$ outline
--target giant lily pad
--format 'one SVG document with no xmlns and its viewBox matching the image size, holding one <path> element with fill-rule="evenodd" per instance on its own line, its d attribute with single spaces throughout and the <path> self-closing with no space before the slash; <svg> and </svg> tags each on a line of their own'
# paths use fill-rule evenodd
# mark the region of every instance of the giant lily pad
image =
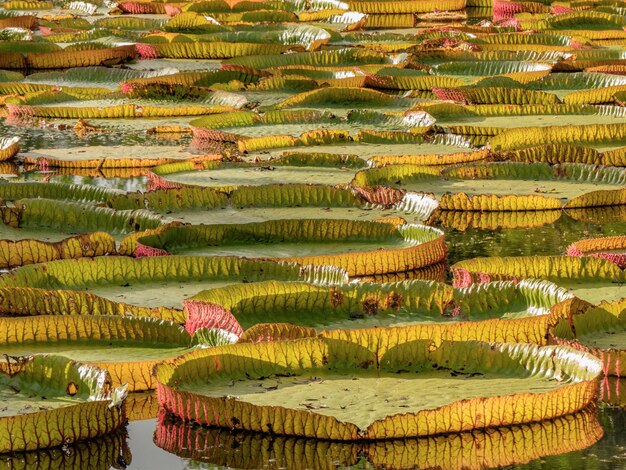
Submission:
<svg viewBox="0 0 626 470">
<path fill-rule="evenodd" d="M 144 193 L 131 193 L 114 197 L 109 200 L 110 205 L 119 209 L 127 209 L 145 207 L 174 219 L 189 223 L 234 223 L 257 222 L 271 219 L 332 218 L 344 219 L 351 218 L 373 220 L 394 215 L 410 217 L 415 221 L 426 221 L 438 203 L 427 195 L 415 193 L 390 193 L 387 201 L 374 190 L 326 185 L 263 185 L 238 187 L 230 191 L 203 187 L 183 187 L 157 190 Z"/>
<path fill-rule="evenodd" d="M 72 232 L 85 233 L 96 231 L 106 231 L 111 234 L 124 234 L 156 228 L 168 222 L 159 216 L 142 209 L 135 210 L 121 211 L 103 207 L 96 207 L 90 204 L 37 198 L 38 199 L 22 199 L 14 201 L 11 206 L 0 206 L 0 211 L 5 218 L 8 212 L 11 218 L 7 221 L 9 225 L 18 228 L 63 230 Z"/>
<path fill-rule="evenodd" d="M 181 309 L 185 298 L 207 288 L 239 282 L 248 282 L 271 279 L 298 280 L 307 280 L 324 283 L 340 283 L 345 281 L 345 272 L 330 268 L 319 268 L 305 267 L 290 263 L 279 263 L 267 261 L 255 261 L 229 257 L 193 257 L 185 256 L 151 257 L 139 259 L 109 256 L 92 259 L 66 260 L 23 267 L 0 277 L 2 306 L 1 310 L 4 315 L 38 315 L 44 312 L 57 315 L 129 315 L 151 317 L 185 324 L 185 317 Z"/>
<path fill-rule="evenodd" d="M 116 253 L 115 242 L 112 236 L 103 232 L 96 232 L 63 239 L 57 242 L 46 242 L 32 239 L 0 240 L 0 268 L 11 268 L 34 263 L 38 263 L 61 259 L 66 259 L 86 257 L 92 257 L 109 254 Z"/>
<path fill-rule="evenodd" d="M 312 90 L 283 99 L 284 93 L 266 93 L 253 95 L 254 98 L 263 99 L 261 104 L 269 108 L 276 108 L 261 114 L 257 112 L 243 111 L 231 113 L 226 117 L 215 115 L 210 115 L 191 121 L 196 139 L 237 141 L 241 150 L 251 151 L 259 149 L 301 145 L 327 144 L 351 140 L 348 136 L 356 140 L 365 140 L 363 136 L 369 134 L 360 131 L 403 131 L 411 133 L 415 142 L 421 142 L 419 136 L 427 133 L 435 122 L 434 118 L 423 110 L 404 110 L 412 102 L 380 92 L 363 88 L 351 88 L 331 87 Z M 354 110 L 353 107 L 359 107 L 359 100 L 368 100 L 379 106 L 387 105 L 385 112 L 362 109 Z M 280 139 L 286 142 L 287 137 L 291 137 L 291 145 L 276 145 Z M 330 107 L 334 112 L 311 109 L 318 106 Z M 301 106 L 307 106 L 300 109 L 282 109 Z M 326 136 L 324 141 L 319 141 L 322 135 Z M 256 90 L 267 82 L 261 82 Z"/>
<path fill-rule="evenodd" d="M 103 203 L 120 192 L 101 187 L 96 187 L 84 185 L 32 182 L 23 182 L 17 183 L 13 182 L 0 184 L 0 197 L 5 200 L 13 200 L 33 198 L 38 197 L 46 199 L 64 200 L 87 203 Z"/>
<path fill-rule="evenodd" d="M 532 127 L 538 129 L 552 126 L 608 125 L 622 123 L 623 111 L 619 108 L 608 106 L 591 106 L 584 103 L 572 103 L 560 104 L 556 102 L 557 98 L 552 94 L 546 95 L 552 100 L 546 99 L 543 95 L 535 96 L 532 90 L 491 87 L 465 88 L 445 89 L 437 92 L 447 98 L 454 97 L 456 102 L 473 103 L 469 105 L 449 105 L 437 103 L 424 106 L 423 109 L 433 114 L 439 124 L 444 125 L 453 132 L 465 135 L 488 136 L 497 135 L 511 129 Z"/>
<path fill-rule="evenodd" d="M 552 143 L 574 143 L 581 145 L 596 147 L 601 147 L 608 144 L 615 145 L 626 140 L 626 126 L 620 124 L 598 124 L 562 126 L 532 127 L 524 127 L 507 130 L 489 140 L 491 147 L 496 150 L 513 150 L 532 145 L 540 145 Z"/>
<path fill-rule="evenodd" d="M 413 325 L 403 329 L 415 339 L 428 338 L 434 341 L 455 340 L 511 341 L 544 344 L 550 327 L 579 308 L 572 295 L 548 282 L 522 281 L 519 285 L 512 282 L 500 282 L 456 290 L 443 283 L 413 281 L 385 284 L 360 283 L 329 287 L 293 282 L 268 281 L 253 284 L 235 285 L 204 291 L 185 301 L 186 327 L 192 333 L 199 328 L 220 328 L 239 336 L 247 329 L 271 316 L 274 321 L 322 329 L 392 326 L 397 327 Z"/>
<path fill-rule="evenodd" d="M 587 164 L 611 166 L 623 167 L 625 156 L 624 147 L 619 147 L 615 149 L 600 152 L 593 148 L 575 145 L 565 144 L 546 144 L 521 148 L 521 149 L 505 153 L 506 158 L 516 161 L 521 161 L 530 163 L 539 162 L 544 162 L 552 164 L 567 163 L 583 163 Z"/>
<path fill-rule="evenodd" d="M 41 315 L 22 317 L 1 317 L 0 322 L 4 333 L 0 339 L 0 350 L 4 354 L 14 356 L 28 356 L 34 354 L 58 354 L 86 363 L 101 367 L 109 372 L 114 385 L 128 384 L 130 391 L 148 390 L 155 386 L 151 373 L 152 368 L 159 361 L 177 356 L 193 347 L 191 336 L 182 328 L 170 322 L 141 318 L 132 318 L 112 316 Z"/>
<path fill-rule="evenodd" d="M 304 146 L 289 136 L 289 146 L 298 145 L 297 151 L 269 150 L 271 160 L 265 161 L 267 152 L 262 149 L 256 150 L 250 154 L 257 162 L 256 164 L 225 164 L 217 165 L 213 162 L 195 166 L 192 162 L 159 166 L 152 171 L 166 178 L 168 182 L 180 185 L 190 185 L 214 187 L 283 184 L 316 184 L 322 182 L 330 185 L 349 184 L 354 176 L 356 165 L 345 162 L 345 155 L 357 155 L 363 158 L 381 156 L 389 156 L 398 157 L 407 155 L 424 156 L 424 165 L 438 165 L 454 162 L 454 157 L 449 161 L 425 157 L 434 154 L 446 155 L 458 153 L 467 149 L 467 142 L 462 138 L 452 138 L 431 143 L 424 141 L 421 136 L 409 133 L 363 134 L 364 138 L 372 137 L 372 141 L 346 142 L 330 142 L 322 148 L 325 156 L 324 160 L 315 157 L 321 153 L 319 145 L 314 142 Z M 264 141 L 274 144 L 276 139 L 268 136 Z M 456 161 L 467 161 L 461 156 L 456 156 Z M 474 160 L 468 151 L 468 161 Z M 365 186 L 357 182 L 356 186 Z M 405 136 L 408 141 L 403 142 Z"/>
<path fill-rule="evenodd" d="M 165 76 L 174 73 L 175 69 L 164 69 L 152 71 L 138 71 L 130 69 L 126 69 L 107 67 L 82 67 L 78 68 L 73 68 L 60 72 L 40 72 L 29 75 L 24 81 L 30 83 L 50 84 L 60 86 L 70 86 L 101 87 L 110 89 L 112 91 L 119 87 L 120 83 L 128 80 L 148 78 Z"/>
<path fill-rule="evenodd" d="M 361 341 L 314 338 L 291 342 L 225 346 L 194 353 L 157 367 L 156 372 L 160 404 L 168 411 L 184 419 L 204 424 L 237 429 L 338 440 L 383 439 L 423 436 L 550 419 L 574 412 L 587 406 L 595 396 L 600 363 L 590 355 L 569 348 L 473 342 L 445 342 L 436 348 L 427 340 L 407 341 L 380 329 L 375 333 L 365 333 Z M 378 349 L 372 340 L 385 338 L 389 341 L 388 348 Z M 417 387 L 429 389 L 428 395 L 409 393 Z"/>
<path fill-rule="evenodd" d="M 564 207 L 591 207 L 597 205 L 621 205 L 625 172 L 616 168 L 599 168 L 590 165 L 576 164 L 551 165 L 544 163 L 471 163 L 439 170 L 433 167 L 411 164 L 390 165 L 361 171 L 356 176 L 352 183 L 362 186 L 393 183 L 409 190 L 431 192 L 440 200 L 440 209 L 447 210 L 506 211 L 552 210 Z"/>
<path fill-rule="evenodd" d="M 273 167 L 269 165 L 260 165 L 256 167 L 225 167 L 206 171 L 182 172 L 167 176 L 167 180 L 176 183 L 215 187 L 245 185 L 265 185 L 285 183 L 296 184 L 309 184 L 323 181 L 327 184 L 349 184 L 354 175 L 353 171 L 344 170 L 340 168 L 310 166 L 306 167 Z"/>
<path fill-rule="evenodd" d="M 12 53 L 14 60 L 3 64 L 3 68 L 18 69 L 30 68 L 33 69 L 55 69 L 82 66 L 98 66 L 106 64 L 122 63 L 137 56 L 134 45 L 123 45 L 125 46 L 97 48 L 90 50 L 73 50 L 70 48 L 64 49 L 51 50 L 44 52 L 39 52 L 35 50 L 28 52 L 24 55 L 18 52 Z M 53 46 L 53 44 L 48 44 L 48 46 Z"/>
<path fill-rule="evenodd" d="M 376 64 L 392 64 L 395 58 L 393 57 L 386 57 L 384 54 L 352 48 L 341 48 L 343 49 L 326 50 L 314 52 L 307 52 L 284 55 L 255 55 L 227 60 L 225 63 L 245 66 L 250 68 L 263 69 L 274 67 L 300 65 L 324 66 Z"/>
<path fill-rule="evenodd" d="M 344 220 L 306 219 L 302 220 L 285 220 L 246 224 L 196 225 L 169 227 L 154 234 L 138 238 L 136 256 L 148 256 L 180 253 L 210 255 L 244 255 L 290 261 L 305 264 L 337 266 L 347 271 L 352 276 L 409 271 L 437 263 L 445 258 L 446 250 L 442 232 L 426 226 L 414 225 L 403 225 L 396 227 L 390 224 L 373 222 Z"/>
<path fill-rule="evenodd" d="M 491 62 L 485 61 L 466 62 L 458 61 L 440 64 L 433 68 L 434 73 L 438 75 L 449 75 L 472 80 L 477 77 L 481 77 L 499 75 L 508 75 L 517 73 L 534 72 L 540 72 L 550 70 L 550 66 L 546 64 L 522 62 L 504 61 L 495 61 Z"/>
<path fill-rule="evenodd" d="M 4 224 L 1 228 L 5 239 L 19 240 L 31 238 L 43 241 L 59 241 L 71 234 L 104 230 L 117 235 L 143 230 L 155 228 L 166 222 L 157 215 L 141 209 L 136 210 L 120 211 L 94 205 L 106 201 L 119 192 L 81 185 L 71 185 L 36 183 L 0 184 L 0 196 L 12 202 L 0 204 L 0 211 Z"/>
<path fill-rule="evenodd" d="M 49 355 L 23 358 L 17 361 L 7 357 L 0 366 L 2 370 L 0 380 L 3 399 L 3 410 L 0 419 L 1 452 L 17 452 L 64 445 L 91 438 L 99 437 L 116 430 L 124 424 L 125 419 L 121 406 L 126 394 L 124 387 L 111 390 L 111 378 L 106 371 L 97 367 L 80 364 L 64 357 Z"/>
<path fill-rule="evenodd" d="M 186 104 L 173 107 L 151 105 L 147 103 L 137 102 L 116 101 L 112 103 L 108 100 L 93 100 L 79 103 L 83 106 L 56 106 L 18 105 L 6 104 L 10 114 L 14 116 L 21 116 L 66 119 L 84 119 L 147 118 L 162 117 L 195 116 L 206 114 L 225 113 L 236 109 L 235 107 Z"/>
<path fill-rule="evenodd" d="M 178 147 L 167 146 L 153 147 L 148 152 L 145 146 L 127 145 L 111 145 L 107 146 L 94 145 L 87 147 L 55 148 L 42 148 L 23 154 L 24 163 L 36 165 L 41 169 L 58 168 L 67 168 L 75 170 L 91 168 L 105 170 L 128 168 L 143 168 L 177 162 L 183 160 L 192 160 L 198 156 L 193 154 Z"/>
<path fill-rule="evenodd" d="M 568 247 L 567 256 L 589 256 L 607 259 L 615 263 L 622 269 L 626 269 L 626 236 L 615 236 L 613 237 L 607 237 L 591 239 L 585 239 L 574 243 Z"/>
</svg>

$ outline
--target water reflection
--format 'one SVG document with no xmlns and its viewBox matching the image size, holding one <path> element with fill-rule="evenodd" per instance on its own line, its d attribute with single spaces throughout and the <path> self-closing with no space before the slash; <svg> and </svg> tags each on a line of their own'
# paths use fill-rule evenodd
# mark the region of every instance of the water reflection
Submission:
<svg viewBox="0 0 626 470">
<path fill-rule="evenodd" d="M 578 221 L 597 225 L 614 223 L 626 221 L 626 205 L 620 205 L 618 206 L 613 206 L 589 208 L 569 209 L 565 211 L 571 218 Z"/>
<path fill-rule="evenodd" d="M 138 392 L 134 393 L 129 393 L 124 403 L 127 420 L 131 422 L 133 421 L 146 420 L 157 417 L 159 410 L 158 400 L 155 392 Z"/>
<path fill-rule="evenodd" d="M 115 433 L 101 438 L 86 442 L 81 442 L 70 446 L 22 453 L 0 455 L 0 469 L 23 470 L 37 470 L 64 469 L 71 470 L 88 469 L 93 470 L 126 469 L 131 463 L 131 453 L 128 445 L 126 429 L 123 429 Z"/>
<path fill-rule="evenodd" d="M 604 437 L 596 444 L 584 450 L 576 451 L 561 455 L 536 460 L 526 465 L 511 467 L 517 470 L 527 469 L 538 470 L 622 470 L 626 467 L 626 410 L 619 408 L 601 408 L 599 415 L 599 420 L 604 432 Z"/>
<path fill-rule="evenodd" d="M 626 379 L 621 379 L 617 377 L 605 377 L 600 384 L 600 398 L 603 402 L 612 406 L 626 408 Z"/>
<path fill-rule="evenodd" d="M 441 225 L 443 228 L 452 229 L 460 231 L 466 231 L 470 229 L 487 230 L 494 230 L 502 228 L 514 229 L 540 227 L 557 221 L 562 216 L 562 210 L 551 210 L 547 211 L 527 211 L 505 212 L 486 212 L 464 211 L 437 211 L 432 217 L 431 222 Z"/>
<path fill-rule="evenodd" d="M 160 447 L 183 458 L 213 465 L 244 469 L 266 468 L 271 469 L 316 469 L 359 466 L 392 469 L 419 468 L 478 469 L 525 463 L 542 457 L 582 450 L 596 443 L 604 435 L 593 407 L 579 413 L 554 420 L 527 425 L 428 438 L 391 441 L 367 442 L 338 442 L 237 432 L 194 426 L 172 419 L 163 413 L 159 417 L 158 427 L 155 436 L 155 443 Z M 209 468 L 199 464 L 197 468 Z"/>
<path fill-rule="evenodd" d="M 439 219 L 438 224 L 446 233 L 446 241 L 449 249 L 448 262 L 453 264 L 461 260 L 475 257 L 549 255 L 564 254 L 571 243 L 580 239 L 616 235 L 623 235 L 626 231 L 626 206 L 611 208 L 599 208 L 571 211 L 562 211 L 559 218 L 553 222 L 536 215 L 536 225 L 530 225 L 531 219 L 524 216 L 511 225 L 503 224 L 491 225 L 491 215 L 476 213 L 470 221 L 466 218 L 460 219 L 460 223 L 452 216 L 448 219 Z"/>
<path fill-rule="evenodd" d="M 0 177 L 7 177 L 12 178 L 19 175 L 19 169 L 16 163 L 3 161 L 4 162 L 0 162 Z"/>
<path fill-rule="evenodd" d="M 0 135 L 11 136 L 17 136 L 21 137 L 20 146 L 22 152 L 48 148 L 65 148 L 99 146 L 139 145 L 156 146 L 188 145 L 192 137 L 183 134 L 176 139 L 171 138 L 166 140 L 147 133 L 145 129 L 138 129 L 135 123 L 127 121 L 123 124 L 119 124 L 115 127 L 108 125 L 104 132 L 80 134 L 75 133 L 72 128 L 75 122 L 68 121 L 67 128 L 60 129 L 46 124 L 40 124 L 29 122 L 15 121 L 8 118 L 0 124 Z M 153 125 L 145 118 L 143 124 L 148 126 Z M 101 124 L 93 119 L 90 124 Z M 156 126 L 161 122 L 155 122 Z"/>
</svg>

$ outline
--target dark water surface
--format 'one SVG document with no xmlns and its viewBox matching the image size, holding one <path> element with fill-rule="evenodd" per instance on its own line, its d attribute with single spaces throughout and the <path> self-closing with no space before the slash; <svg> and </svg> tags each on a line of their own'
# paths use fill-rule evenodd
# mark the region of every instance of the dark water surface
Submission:
<svg viewBox="0 0 626 470">
<path fill-rule="evenodd" d="M 555 222 L 537 227 L 525 228 L 498 228 L 494 230 L 486 230 L 471 228 L 464 230 L 440 226 L 446 233 L 446 240 L 448 247 L 448 261 L 450 265 L 462 260 L 478 257 L 503 256 L 560 255 L 565 253 L 570 244 L 581 239 L 626 234 L 626 212 L 621 213 L 616 211 L 608 219 L 609 223 L 598 223 L 606 215 L 590 212 L 583 214 L 575 214 L 584 220 L 575 220 L 564 211 Z"/>
<path fill-rule="evenodd" d="M 131 145 L 162 146 L 182 145 L 188 143 L 191 139 L 188 135 L 175 140 L 165 140 L 159 139 L 153 135 L 149 135 L 144 131 L 129 131 L 120 126 L 114 129 L 107 127 L 106 132 L 96 133 L 88 133 L 82 136 L 77 135 L 71 128 L 63 130 L 52 127 L 39 127 L 31 123 L 24 125 L 18 122 L 13 125 L 2 122 L 0 126 L 0 135 L 7 136 L 17 136 L 21 138 L 20 145 L 22 153 L 45 148 L 66 148 L 100 146 Z M 97 120 L 90 120 L 91 125 L 97 124 Z M 142 122 L 150 122 L 146 118 Z M 129 130 L 134 129 L 129 124 Z"/>
</svg>

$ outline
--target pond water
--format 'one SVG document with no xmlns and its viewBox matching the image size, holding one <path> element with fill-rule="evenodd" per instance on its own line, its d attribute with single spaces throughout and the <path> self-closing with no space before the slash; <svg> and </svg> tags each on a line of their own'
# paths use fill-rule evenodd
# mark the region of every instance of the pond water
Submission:
<svg viewBox="0 0 626 470">
<path fill-rule="evenodd" d="M 582 238 L 588 238 L 619 235 L 626 233 L 626 212 L 622 215 L 617 215 L 614 221 L 607 223 L 600 223 L 594 214 L 587 220 L 576 220 L 564 212 L 555 222 L 533 227 L 485 229 L 473 228 L 462 230 L 441 226 L 446 233 L 446 240 L 449 252 L 448 257 L 449 263 L 453 264 L 461 260 L 475 257 L 506 256 L 555 255 L 564 254 L 570 244 Z"/>
<path fill-rule="evenodd" d="M 30 151 L 45 148 L 58 148 L 85 147 L 105 145 L 111 146 L 118 145 L 134 145 L 167 146 L 187 144 L 192 140 L 189 136 L 183 136 L 179 139 L 171 140 L 164 140 L 143 132 L 134 132 L 132 125 L 128 120 L 119 120 L 127 125 L 111 126 L 109 122 L 104 122 L 107 128 L 107 132 L 97 133 L 88 133 L 82 136 L 77 135 L 72 129 L 61 130 L 56 127 L 42 127 L 29 123 L 28 125 L 18 122 L 12 124 L 0 123 L 0 135 L 6 136 L 15 135 L 21 138 L 20 144 L 22 151 Z M 147 128 L 162 124 L 161 122 L 155 120 L 152 126 L 148 124 Z M 90 120 L 91 125 L 95 124 L 96 120 Z"/>
</svg>

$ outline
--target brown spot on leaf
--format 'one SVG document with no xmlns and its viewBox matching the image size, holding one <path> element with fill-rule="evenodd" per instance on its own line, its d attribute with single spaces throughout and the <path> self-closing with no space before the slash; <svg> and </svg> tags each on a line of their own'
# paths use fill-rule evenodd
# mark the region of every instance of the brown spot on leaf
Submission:
<svg viewBox="0 0 626 470">
<path fill-rule="evenodd" d="M 73 382 L 69 382 L 66 388 L 66 394 L 70 396 L 73 396 L 77 394 L 79 390 L 78 386 Z"/>
<path fill-rule="evenodd" d="M 402 294 L 395 292 L 391 292 L 386 296 L 385 303 L 386 307 L 395 311 L 399 311 L 402 305 L 403 299 Z"/>
<path fill-rule="evenodd" d="M 373 316 L 377 315 L 379 307 L 378 301 L 376 298 L 371 297 L 363 299 L 362 304 L 364 314 L 368 316 Z"/>
<path fill-rule="evenodd" d="M 331 304 L 333 307 L 337 307 L 343 304 L 344 298 L 344 292 L 337 288 L 332 288 L 330 291 L 330 300 Z"/>
</svg>

